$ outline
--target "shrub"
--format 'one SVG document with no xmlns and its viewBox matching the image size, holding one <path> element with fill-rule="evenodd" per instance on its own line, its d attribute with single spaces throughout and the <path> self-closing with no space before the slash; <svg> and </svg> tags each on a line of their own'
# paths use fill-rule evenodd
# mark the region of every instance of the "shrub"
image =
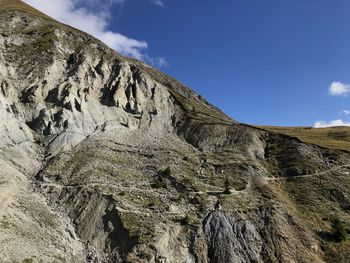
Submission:
<svg viewBox="0 0 350 263">
<path fill-rule="evenodd" d="M 187 225 L 191 224 L 192 220 L 191 216 L 188 214 L 186 214 L 180 221 L 181 224 L 183 225 Z"/>
<path fill-rule="evenodd" d="M 189 186 L 193 184 L 193 181 L 189 178 L 184 178 L 182 181 L 183 184 L 187 186 Z"/>
<path fill-rule="evenodd" d="M 227 194 L 231 194 L 230 183 L 228 176 L 226 176 L 224 183 L 224 192 L 222 193 Z"/>
<path fill-rule="evenodd" d="M 347 236 L 347 232 L 345 224 L 337 217 L 334 217 L 331 222 L 332 229 L 332 233 L 334 241 L 338 242 L 342 242 L 342 241 L 346 240 Z"/>
<path fill-rule="evenodd" d="M 158 177 L 155 181 L 151 186 L 151 187 L 156 189 L 163 188 L 167 188 L 167 186 L 163 178 L 162 177 Z"/>
<path fill-rule="evenodd" d="M 156 206 L 155 202 L 152 201 L 148 203 L 147 206 L 150 207 L 155 207 Z"/>
<path fill-rule="evenodd" d="M 172 170 L 171 170 L 170 166 L 168 166 L 163 170 L 163 174 L 167 176 L 170 176 L 172 174 Z"/>
</svg>

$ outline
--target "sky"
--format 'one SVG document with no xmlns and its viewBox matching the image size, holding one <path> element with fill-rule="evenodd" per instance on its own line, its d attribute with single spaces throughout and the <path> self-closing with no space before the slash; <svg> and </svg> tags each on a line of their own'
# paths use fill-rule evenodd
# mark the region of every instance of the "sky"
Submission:
<svg viewBox="0 0 350 263">
<path fill-rule="evenodd" d="M 350 126 L 350 1 L 345 0 L 164 0 L 23 0 L 58 20 L 92 34 L 120 53 L 137 58 L 162 70 L 202 95 L 211 103 L 220 108 L 228 115 L 238 121 L 251 124 L 290 126 L 312 126 L 316 127 L 339 126 Z"/>
</svg>

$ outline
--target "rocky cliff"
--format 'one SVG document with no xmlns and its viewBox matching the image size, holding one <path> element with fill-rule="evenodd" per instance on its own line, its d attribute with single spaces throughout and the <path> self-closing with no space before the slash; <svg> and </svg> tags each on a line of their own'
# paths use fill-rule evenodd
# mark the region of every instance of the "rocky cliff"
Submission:
<svg viewBox="0 0 350 263">
<path fill-rule="evenodd" d="M 121 56 L 91 36 L 58 22 L 17 0 L 0 0 L 0 241 L 0 262 L 151 262 L 174 263 L 189 262 L 336 262 L 349 262 L 348 222 L 350 222 L 350 156 L 348 152 L 304 143 L 299 139 L 238 123 L 230 118 L 179 82 L 142 62 Z"/>
</svg>

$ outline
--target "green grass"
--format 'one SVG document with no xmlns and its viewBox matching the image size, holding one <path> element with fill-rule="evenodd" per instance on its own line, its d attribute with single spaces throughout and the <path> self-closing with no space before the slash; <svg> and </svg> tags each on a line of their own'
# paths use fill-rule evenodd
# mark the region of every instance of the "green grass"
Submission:
<svg viewBox="0 0 350 263">
<path fill-rule="evenodd" d="M 314 144 L 323 147 L 331 149 L 342 150 L 350 152 L 350 127 L 340 127 L 322 128 L 300 127 L 289 127 L 267 126 L 261 126 L 257 127 L 268 131 L 282 134 L 297 138 L 302 141 L 308 143 Z"/>
</svg>

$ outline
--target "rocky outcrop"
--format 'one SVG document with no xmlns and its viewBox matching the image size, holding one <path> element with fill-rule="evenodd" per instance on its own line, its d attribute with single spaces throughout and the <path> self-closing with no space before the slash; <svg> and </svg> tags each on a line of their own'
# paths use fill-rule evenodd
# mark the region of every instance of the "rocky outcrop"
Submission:
<svg viewBox="0 0 350 263">
<path fill-rule="evenodd" d="M 306 144 L 294 138 L 273 133 L 236 122 L 179 82 L 163 73 L 139 61 L 123 57 L 89 35 L 57 22 L 17 0 L 0 0 L 0 259 L 4 262 L 154 262 L 160 263 L 261 262 L 329 262 L 329 251 L 339 251 L 339 258 L 346 258 L 346 254 L 341 252 L 346 243 L 336 244 L 322 238 L 318 232 L 331 232 L 330 213 L 340 216 L 343 221 L 349 221 L 348 211 L 350 182 L 346 162 L 350 158 L 348 153 Z"/>
<path fill-rule="evenodd" d="M 208 240 L 208 257 L 212 263 L 229 262 L 237 262 L 241 263 L 252 262 L 263 262 L 261 255 L 263 242 L 261 237 L 252 223 L 247 220 L 240 219 L 232 215 L 226 214 L 219 212 L 215 212 L 210 214 L 209 214 L 203 223 L 203 227 Z"/>
</svg>

